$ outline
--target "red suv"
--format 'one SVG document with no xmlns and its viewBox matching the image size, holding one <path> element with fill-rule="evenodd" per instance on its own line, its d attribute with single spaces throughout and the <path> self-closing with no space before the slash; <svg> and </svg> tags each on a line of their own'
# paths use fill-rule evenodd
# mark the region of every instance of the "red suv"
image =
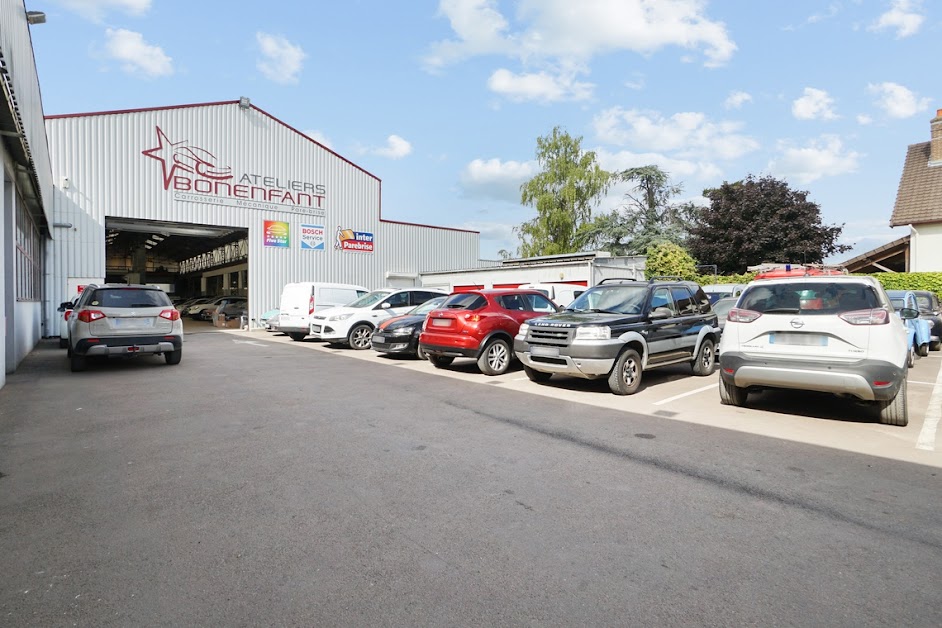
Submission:
<svg viewBox="0 0 942 628">
<path fill-rule="evenodd" d="M 426 318 L 419 340 L 420 347 L 436 367 L 442 368 L 451 364 L 455 357 L 475 358 L 482 373 L 488 375 L 498 375 L 506 372 L 513 358 L 513 340 L 521 324 L 530 319 L 559 311 L 559 307 L 539 291 L 520 289 L 491 289 L 453 294 L 446 299 L 439 309 L 431 311 Z"/>
</svg>

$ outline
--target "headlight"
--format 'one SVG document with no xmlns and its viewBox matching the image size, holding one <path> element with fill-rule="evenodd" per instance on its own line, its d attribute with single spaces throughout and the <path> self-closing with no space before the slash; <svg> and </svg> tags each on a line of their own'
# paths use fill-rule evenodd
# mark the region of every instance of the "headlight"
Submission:
<svg viewBox="0 0 942 628">
<path fill-rule="evenodd" d="M 384 330 L 385 334 L 393 336 L 400 336 L 411 335 L 415 330 L 415 326 L 405 326 L 401 327 L 398 327 L 392 330 Z"/>
<path fill-rule="evenodd" d="M 611 329 L 607 326 L 594 326 L 576 327 L 575 340 L 607 340 L 611 338 Z"/>
<path fill-rule="evenodd" d="M 345 313 L 347 314 L 342 314 L 330 316 L 328 319 L 330 321 L 336 321 L 345 320 L 351 317 L 353 313 Z"/>
<path fill-rule="evenodd" d="M 522 323 L 519 327 L 518 331 L 518 335 L 523 335 L 525 337 L 528 332 L 529 328 L 529 324 L 527 323 Z"/>
</svg>

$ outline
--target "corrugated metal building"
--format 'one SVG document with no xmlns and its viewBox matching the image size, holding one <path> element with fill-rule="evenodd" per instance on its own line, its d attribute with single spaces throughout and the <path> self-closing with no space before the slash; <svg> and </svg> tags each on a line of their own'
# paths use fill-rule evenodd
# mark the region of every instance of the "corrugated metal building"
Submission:
<svg viewBox="0 0 942 628">
<path fill-rule="evenodd" d="M 58 232 L 52 255 L 47 318 L 55 320 L 54 306 L 72 297 L 76 285 L 95 280 L 141 281 L 163 285 L 180 294 L 248 294 L 250 319 L 277 305 L 283 284 L 296 281 L 324 281 L 354 283 L 369 287 L 418 285 L 421 271 L 479 266 L 479 236 L 477 232 L 388 221 L 381 218 L 381 184 L 380 179 L 251 104 L 246 98 L 235 101 L 182 106 L 46 117 L 46 126 L 56 187 L 54 222 L 72 225 Z"/>
<path fill-rule="evenodd" d="M 0 377 L 0 387 L 6 382 L 6 373 L 11 373 L 42 337 L 43 278 L 50 234 L 50 220 L 53 192 L 51 169 L 45 134 L 39 84 L 33 55 L 29 24 L 43 22 L 44 16 L 36 11 L 28 14 L 22 0 L 1 0 L 0 5 L 0 176 L 2 183 L 0 190 L 0 252 L 0 301 L 2 305 L 0 343 L 4 364 Z"/>
</svg>

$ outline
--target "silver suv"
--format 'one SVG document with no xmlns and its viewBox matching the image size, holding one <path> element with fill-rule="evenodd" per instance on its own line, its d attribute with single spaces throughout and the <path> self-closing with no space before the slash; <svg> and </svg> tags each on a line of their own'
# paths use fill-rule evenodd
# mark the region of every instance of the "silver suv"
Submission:
<svg viewBox="0 0 942 628">
<path fill-rule="evenodd" d="M 167 364 L 179 364 L 182 358 L 183 326 L 180 314 L 164 291 L 156 286 L 125 284 L 91 284 L 86 287 L 78 301 L 69 320 L 68 341 L 68 355 L 72 372 L 85 370 L 88 356 L 133 357 L 142 354 L 163 354 Z"/>
</svg>

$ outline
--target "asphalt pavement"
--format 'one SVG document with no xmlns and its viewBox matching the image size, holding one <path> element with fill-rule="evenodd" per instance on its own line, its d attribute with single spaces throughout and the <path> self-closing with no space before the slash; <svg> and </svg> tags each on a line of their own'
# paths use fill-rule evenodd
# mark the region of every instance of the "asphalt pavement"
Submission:
<svg viewBox="0 0 942 628">
<path fill-rule="evenodd" d="M 55 340 L 42 342 L 0 391 L 0 626 L 258 625 L 315 626 L 937 626 L 942 624 L 942 487 L 940 467 L 611 408 L 413 369 L 410 360 L 377 363 L 352 357 L 347 350 L 312 351 L 304 345 L 191 327 L 180 366 L 150 356 L 92 365 L 88 372 L 73 374 Z M 700 403 L 706 417 L 715 405 Z"/>
</svg>

